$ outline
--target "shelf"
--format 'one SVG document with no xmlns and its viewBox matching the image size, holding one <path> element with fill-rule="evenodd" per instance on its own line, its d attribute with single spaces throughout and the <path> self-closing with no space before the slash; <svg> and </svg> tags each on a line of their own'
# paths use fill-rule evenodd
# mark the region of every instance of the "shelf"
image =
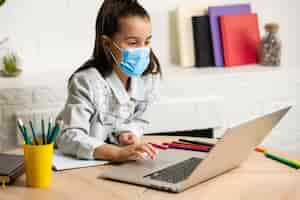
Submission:
<svg viewBox="0 0 300 200">
<path fill-rule="evenodd" d="M 185 67 L 170 67 L 163 69 L 164 77 L 168 78 L 167 79 L 171 78 L 171 79 L 179 77 L 183 78 L 184 77 L 191 77 L 189 78 L 196 77 L 219 76 L 226 76 L 239 75 L 255 73 L 263 73 L 270 72 L 268 73 L 278 72 L 282 73 L 283 72 L 287 72 L 286 68 L 282 67 L 271 67 L 256 65 L 243 65 L 245 66 L 227 67 L 207 67 L 203 68 L 189 67 L 183 68 Z"/>
<path fill-rule="evenodd" d="M 16 77 L 1 77 L 0 75 L 0 89 L 19 88 L 29 88 L 50 87 L 66 87 L 66 84 L 69 76 L 70 76 L 74 69 L 66 69 L 62 70 L 56 70 L 40 72 L 28 72 L 24 70 L 23 69 L 23 73 L 20 76 Z"/>
</svg>

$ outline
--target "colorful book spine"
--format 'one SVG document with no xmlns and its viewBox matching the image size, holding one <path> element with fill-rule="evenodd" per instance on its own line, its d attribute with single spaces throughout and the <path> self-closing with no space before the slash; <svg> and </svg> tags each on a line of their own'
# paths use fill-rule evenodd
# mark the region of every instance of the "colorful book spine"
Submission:
<svg viewBox="0 0 300 200">
<path fill-rule="evenodd" d="M 208 16 L 194 16 L 193 18 L 192 16 L 193 34 L 194 39 L 195 57 L 195 66 L 197 67 L 201 67 L 214 66 L 214 61 L 212 49 L 211 33 L 210 29 L 209 18 Z"/>
<path fill-rule="evenodd" d="M 218 66 L 224 66 L 224 62 L 223 51 L 221 36 L 219 18 L 220 16 L 229 15 L 239 14 L 250 13 L 251 9 L 250 4 L 235 4 L 237 5 L 221 6 L 216 6 L 210 7 L 209 6 L 208 11 L 210 22 L 212 37 L 213 52 L 214 56 L 215 65 Z"/>
<path fill-rule="evenodd" d="M 258 61 L 258 49 L 260 44 L 260 40 L 258 22 L 258 18 L 256 14 L 252 13 L 251 14 L 231 15 L 225 16 L 221 16 L 220 19 L 224 57 L 224 62 L 225 66 L 237 66 L 251 64 L 256 64 Z"/>
</svg>

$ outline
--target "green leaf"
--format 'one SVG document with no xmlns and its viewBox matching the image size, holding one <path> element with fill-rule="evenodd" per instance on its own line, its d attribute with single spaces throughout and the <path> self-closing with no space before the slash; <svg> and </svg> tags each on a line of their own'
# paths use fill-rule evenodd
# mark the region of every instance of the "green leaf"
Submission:
<svg viewBox="0 0 300 200">
<path fill-rule="evenodd" d="M 5 2 L 5 0 L 0 0 L 0 6 L 2 6 Z"/>
<path fill-rule="evenodd" d="M 16 73 L 14 72 L 18 71 L 17 65 L 18 61 L 16 56 L 14 55 L 6 55 L 8 56 L 4 56 L 3 61 L 4 66 L 4 70 L 9 73 Z"/>
</svg>

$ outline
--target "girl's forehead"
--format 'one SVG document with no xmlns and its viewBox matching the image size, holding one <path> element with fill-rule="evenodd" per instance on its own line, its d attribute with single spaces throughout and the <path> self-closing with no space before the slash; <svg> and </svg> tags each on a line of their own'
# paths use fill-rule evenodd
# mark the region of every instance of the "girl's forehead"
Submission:
<svg viewBox="0 0 300 200">
<path fill-rule="evenodd" d="M 119 22 L 120 29 L 119 33 L 124 37 L 137 37 L 148 38 L 152 33 L 152 27 L 150 19 L 146 17 L 135 16 L 131 16 L 129 17 L 125 17 L 120 19 Z"/>
</svg>

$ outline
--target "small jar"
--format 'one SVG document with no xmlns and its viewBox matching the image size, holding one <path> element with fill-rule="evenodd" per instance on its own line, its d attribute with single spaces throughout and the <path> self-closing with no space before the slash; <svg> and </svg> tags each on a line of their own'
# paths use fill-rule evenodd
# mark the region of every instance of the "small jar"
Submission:
<svg viewBox="0 0 300 200">
<path fill-rule="evenodd" d="M 266 35 L 263 37 L 262 42 L 260 59 L 260 63 L 261 65 L 270 66 L 279 66 L 281 62 L 281 51 L 282 45 L 280 40 L 278 36 L 279 25 L 275 23 L 270 23 L 265 25 L 265 27 Z"/>
</svg>

